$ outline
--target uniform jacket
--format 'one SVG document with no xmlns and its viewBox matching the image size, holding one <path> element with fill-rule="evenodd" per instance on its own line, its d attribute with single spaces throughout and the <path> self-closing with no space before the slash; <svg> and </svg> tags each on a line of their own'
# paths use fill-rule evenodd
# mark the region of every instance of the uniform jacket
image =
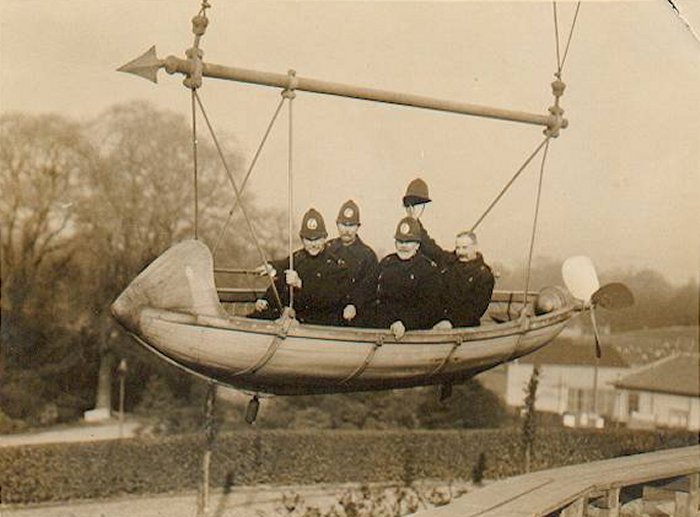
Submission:
<svg viewBox="0 0 700 517">
<path fill-rule="evenodd" d="M 440 285 L 440 277 L 439 270 L 436 264 L 425 256 L 419 253 L 409 260 L 401 260 L 395 252 L 384 258 L 379 264 L 375 325 L 384 328 L 388 327 L 394 322 L 399 320 L 403 322 L 407 330 L 418 329 L 429 329 L 441 319 Z"/>
<path fill-rule="evenodd" d="M 421 244 L 419 250 L 419 252 L 438 264 L 443 260 L 443 256 L 445 252 L 428 233 L 419 219 L 418 221 L 421 233 Z"/>
<path fill-rule="evenodd" d="M 487 310 L 490 302 L 495 282 L 491 268 L 484 262 L 482 254 L 478 253 L 476 258 L 466 262 L 460 262 L 455 254 L 446 252 L 441 265 L 441 272 L 443 288 L 443 298 L 445 305 L 444 317 L 451 321 L 454 327 L 460 327 L 479 326 L 481 317 Z"/>
<path fill-rule="evenodd" d="M 347 268 L 341 267 L 341 260 L 326 247 L 320 254 L 314 257 L 310 255 L 303 249 L 293 252 L 294 268 L 297 272 L 302 282 L 302 288 L 294 288 L 294 307 L 297 319 L 303 323 L 326 325 L 339 325 L 342 320 L 342 312 L 345 305 L 345 298 L 341 290 L 336 286 L 345 284 L 349 281 Z M 287 306 L 289 302 L 289 286 L 287 285 L 284 271 L 289 268 L 289 258 L 269 262 L 276 269 L 275 283 L 283 305 Z M 273 319 L 280 316 L 280 312 L 271 287 L 269 287 L 264 297 L 268 301 L 269 307 L 266 311 L 253 314 L 252 317 L 267 319 Z"/>
<path fill-rule="evenodd" d="M 488 308 L 495 283 L 493 274 L 489 266 L 485 264 L 482 254 L 477 252 L 477 258 L 467 262 L 460 262 L 454 252 L 448 252 L 440 247 L 429 235 L 421 223 L 421 244 L 420 251 L 426 256 L 438 264 L 441 271 L 444 309 L 444 318 L 452 322 L 454 327 L 479 326 L 481 317 Z"/>
<path fill-rule="evenodd" d="M 347 283 L 337 285 L 335 288 L 342 292 L 345 300 L 345 305 L 351 304 L 356 307 L 358 314 L 357 321 L 366 320 L 366 313 L 370 310 L 375 297 L 377 277 L 378 261 L 375 252 L 358 237 L 352 244 L 345 246 L 339 238 L 331 240 L 328 246 L 329 251 L 339 259 L 339 266 L 346 271 Z"/>
</svg>

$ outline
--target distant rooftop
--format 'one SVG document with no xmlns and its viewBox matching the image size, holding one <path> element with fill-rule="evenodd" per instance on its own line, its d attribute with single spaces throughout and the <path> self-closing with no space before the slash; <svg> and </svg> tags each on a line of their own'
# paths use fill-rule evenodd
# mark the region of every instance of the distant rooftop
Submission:
<svg viewBox="0 0 700 517">
<path fill-rule="evenodd" d="M 659 360 L 640 369 L 624 377 L 614 384 L 618 388 L 689 396 L 700 397 L 700 354 L 679 354 Z"/>
<path fill-rule="evenodd" d="M 595 347 L 592 335 L 590 336 L 590 345 L 575 344 L 573 340 L 569 339 L 558 339 L 535 352 L 520 359 L 521 363 L 529 364 L 550 365 L 591 366 L 595 365 Z M 602 351 L 602 356 L 597 364 L 601 367 L 616 367 L 623 368 L 628 366 L 616 349 L 609 346 L 603 346 Z"/>
</svg>

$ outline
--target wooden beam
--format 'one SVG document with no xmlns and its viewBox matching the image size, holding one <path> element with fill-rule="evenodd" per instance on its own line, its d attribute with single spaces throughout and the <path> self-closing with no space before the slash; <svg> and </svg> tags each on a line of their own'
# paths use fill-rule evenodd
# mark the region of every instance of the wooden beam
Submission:
<svg viewBox="0 0 700 517">
<path fill-rule="evenodd" d="M 202 63 L 201 75 L 206 77 L 299 91 L 336 96 L 445 112 L 511 121 L 547 127 L 552 130 L 568 127 L 568 121 L 553 114 L 543 115 L 477 105 L 410 94 L 370 88 L 295 76 L 293 73 L 287 74 L 272 73 L 208 63 Z M 150 56 L 150 66 L 164 67 L 169 74 L 179 73 L 189 76 L 194 72 L 193 62 L 170 55 L 164 60 L 158 60 L 152 50 Z M 119 70 L 144 76 L 142 64 L 136 73 L 131 68 L 139 58 Z"/>
</svg>

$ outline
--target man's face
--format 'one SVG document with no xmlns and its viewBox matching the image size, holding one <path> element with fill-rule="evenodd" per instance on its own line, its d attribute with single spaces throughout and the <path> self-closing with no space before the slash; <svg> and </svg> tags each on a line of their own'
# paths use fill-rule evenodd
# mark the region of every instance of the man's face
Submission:
<svg viewBox="0 0 700 517">
<path fill-rule="evenodd" d="M 413 241 L 402 241 L 396 240 L 395 244 L 397 252 L 397 256 L 402 260 L 408 260 L 414 257 L 419 249 L 420 243 Z"/>
<path fill-rule="evenodd" d="M 455 252 L 459 260 L 465 262 L 473 259 L 477 257 L 477 245 L 471 237 L 467 235 L 463 235 L 458 237 L 457 237 L 455 245 Z"/>
<path fill-rule="evenodd" d="M 322 237 L 320 238 L 311 240 L 311 239 L 302 238 L 302 241 L 304 248 L 308 254 L 312 256 L 316 256 L 324 249 L 326 240 L 326 239 Z"/>
<path fill-rule="evenodd" d="M 356 239 L 359 228 L 359 225 L 346 224 L 342 223 L 337 223 L 338 234 L 343 245 L 349 245 L 353 243 Z"/>
</svg>

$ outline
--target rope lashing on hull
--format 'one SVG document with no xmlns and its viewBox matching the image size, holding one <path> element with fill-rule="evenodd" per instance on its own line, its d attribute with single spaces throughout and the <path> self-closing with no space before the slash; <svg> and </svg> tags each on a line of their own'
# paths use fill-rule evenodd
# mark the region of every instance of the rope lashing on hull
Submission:
<svg viewBox="0 0 700 517">
<path fill-rule="evenodd" d="M 375 355 L 377 351 L 384 343 L 384 336 L 379 336 L 376 342 L 372 346 L 364 360 L 362 364 L 353 371 L 353 372 L 343 379 L 339 381 L 339 384 L 345 384 L 358 377 L 365 371 L 370 364 Z"/>
<path fill-rule="evenodd" d="M 461 347 L 463 340 L 462 336 L 457 336 L 456 342 L 452 346 L 448 353 L 443 359 L 439 365 L 431 372 L 430 376 L 435 376 L 442 372 L 447 365 L 454 354 L 459 347 Z"/>
<path fill-rule="evenodd" d="M 255 363 L 248 367 L 233 374 L 232 377 L 236 377 L 250 374 L 252 375 L 265 366 L 273 357 L 279 348 L 281 344 L 286 338 L 293 322 L 294 322 L 293 311 L 292 309 L 285 309 L 280 324 L 280 328 L 278 334 L 274 336 L 265 352 Z"/>
</svg>

